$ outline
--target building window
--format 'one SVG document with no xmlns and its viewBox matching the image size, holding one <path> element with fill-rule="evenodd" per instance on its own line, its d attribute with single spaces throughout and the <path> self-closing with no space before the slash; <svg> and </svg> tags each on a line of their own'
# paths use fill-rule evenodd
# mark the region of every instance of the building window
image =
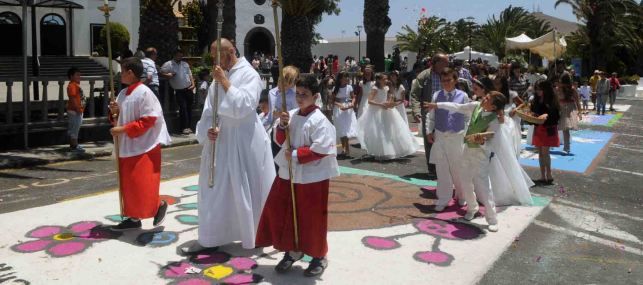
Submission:
<svg viewBox="0 0 643 285">
<path fill-rule="evenodd" d="M 0 14 L 0 25 L 20 25 L 21 23 L 21 21 L 19 17 L 15 13 L 9 12 L 3 12 L 1 13 Z"/>
<path fill-rule="evenodd" d="M 254 23 L 257 24 L 264 24 L 265 20 L 264 16 L 260 14 L 258 14 L 254 16 Z"/>
<path fill-rule="evenodd" d="M 48 14 L 42 18 L 41 25 L 48 26 L 65 26 L 65 22 L 63 18 L 59 15 L 55 14 Z"/>
<path fill-rule="evenodd" d="M 254 0 L 254 1 L 257 5 L 261 5 L 265 4 L 266 0 Z"/>
<path fill-rule="evenodd" d="M 102 24 L 90 24 L 90 41 L 91 53 L 96 52 L 101 55 L 106 53 L 100 38 L 100 33 L 103 28 L 106 25 Z"/>
</svg>

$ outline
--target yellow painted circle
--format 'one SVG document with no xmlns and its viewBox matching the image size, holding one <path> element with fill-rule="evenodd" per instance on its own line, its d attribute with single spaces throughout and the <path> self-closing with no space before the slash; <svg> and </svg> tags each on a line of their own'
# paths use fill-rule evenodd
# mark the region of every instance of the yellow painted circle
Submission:
<svg viewBox="0 0 643 285">
<path fill-rule="evenodd" d="M 64 241 L 73 239 L 74 238 L 73 234 L 69 233 L 62 233 L 54 235 L 53 239 L 60 241 Z"/>
<path fill-rule="evenodd" d="M 206 269 L 204 272 L 204 275 L 217 280 L 227 277 L 233 273 L 234 273 L 234 269 L 230 267 L 223 265 L 216 265 Z"/>
</svg>

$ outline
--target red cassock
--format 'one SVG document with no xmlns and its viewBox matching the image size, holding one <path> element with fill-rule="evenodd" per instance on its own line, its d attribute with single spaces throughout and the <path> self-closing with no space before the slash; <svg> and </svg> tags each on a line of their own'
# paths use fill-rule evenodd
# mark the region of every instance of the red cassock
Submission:
<svg viewBox="0 0 643 285">
<path fill-rule="evenodd" d="M 295 248 L 291 193 L 289 181 L 276 177 L 262 214 L 258 229 L 256 245 L 260 247 L 272 246 L 279 251 L 300 251 L 312 257 L 325 257 L 328 250 L 327 239 L 329 180 L 306 184 L 295 184 L 299 241 L 299 249 Z"/>
<path fill-rule="evenodd" d="M 146 153 L 136 156 L 124 158 L 119 158 L 120 182 L 120 187 L 123 200 L 124 211 L 123 215 L 131 218 L 142 219 L 154 217 L 157 211 L 160 202 L 159 191 L 161 172 L 161 148 L 159 144 L 153 149 Z"/>
</svg>

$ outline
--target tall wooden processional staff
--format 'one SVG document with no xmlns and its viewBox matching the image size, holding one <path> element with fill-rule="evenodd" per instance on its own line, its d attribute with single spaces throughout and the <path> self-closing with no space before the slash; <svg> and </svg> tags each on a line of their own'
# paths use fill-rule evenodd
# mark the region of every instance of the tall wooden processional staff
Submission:
<svg viewBox="0 0 643 285">
<path fill-rule="evenodd" d="M 216 59 L 215 66 L 213 66 L 212 71 L 214 71 L 216 66 L 221 64 L 221 37 L 223 21 L 223 9 L 224 5 L 223 0 L 218 0 L 216 5 L 217 9 L 217 16 L 216 20 L 217 26 L 216 28 L 217 32 L 216 36 L 217 40 Z M 215 81 L 214 93 L 214 97 L 211 104 L 212 104 L 213 115 L 212 118 L 212 128 L 216 129 L 219 124 L 218 108 L 219 106 L 219 83 Z M 210 168 L 208 184 L 210 188 L 214 186 L 215 165 L 216 161 L 215 159 L 216 151 L 216 140 L 212 142 L 211 151 L 211 160 L 209 166 Z"/>
<path fill-rule="evenodd" d="M 284 87 L 283 66 L 284 68 L 281 43 L 281 38 L 279 26 L 279 18 L 277 8 L 279 5 L 279 0 L 272 0 L 272 4 L 274 19 L 275 30 L 277 50 L 277 54 L 279 65 L 279 70 L 278 89 L 281 96 L 282 112 L 288 112 L 286 101 L 286 91 Z M 299 243 L 298 226 L 297 213 L 296 196 L 293 179 L 292 162 L 290 159 L 288 163 L 289 178 L 290 184 L 293 213 L 294 241 L 296 250 L 299 249 Z M 290 149 L 291 143 L 288 126 L 285 131 L 287 149 Z"/>
<path fill-rule="evenodd" d="M 112 70 L 112 49 L 111 44 L 110 17 L 110 13 L 114 8 L 109 6 L 108 0 L 104 0 L 104 5 L 98 8 L 100 11 L 104 12 L 105 20 L 106 37 L 107 45 L 108 66 L 109 72 L 109 83 L 110 87 L 109 92 L 109 101 L 110 103 L 115 101 L 114 80 L 114 76 Z M 119 190 L 119 196 L 120 212 L 122 219 L 124 214 L 123 196 L 120 183 L 119 154 L 119 137 L 114 137 L 114 151 L 115 165 L 117 177 L 117 183 Z M 118 114 L 111 114 L 113 120 L 118 127 Z"/>
</svg>

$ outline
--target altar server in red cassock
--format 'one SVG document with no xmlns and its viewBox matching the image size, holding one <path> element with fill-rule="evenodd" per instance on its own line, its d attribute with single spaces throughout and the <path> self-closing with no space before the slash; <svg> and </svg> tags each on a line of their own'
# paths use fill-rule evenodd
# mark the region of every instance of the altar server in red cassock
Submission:
<svg viewBox="0 0 643 285">
<path fill-rule="evenodd" d="M 327 242 L 328 206 L 329 184 L 331 178 L 340 175 L 336 158 L 335 129 L 314 103 L 319 95 L 319 85 L 314 77 L 303 77 L 298 80 L 296 88 L 296 101 L 299 108 L 281 114 L 274 132 L 274 138 L 277 144 L 284 146 L 274 159 L 279 167 L 279 172 L 274 182 L 259 223 L 256 245 L 261 247 L 272 246 L 276 249 L 285 252 L 285 256 L 274 269 L 278 272 L 283 273 L 289 270 L 294 262 L 302 258 L 304 254 L 314 257 L 303 274 L 310 277 L 322 274 L 327 265 L 326 254 L 328 250 Z M 299 248 L 295 248 L 294 237 L 293 212 L 288 167 L 288 160 L 292 161 L 292 177 L 295 187 L 299 243 Z M 292 146 L 286 146 L 285 128 L 288 128 Z"/>
<path fill-rule="evenodd" d="M 117 122 L 110 118 L 115 126 L 109 131 L 117 139 L 119 144 L 118 159 L 120 183 L 120 190 L 122 197 L 124 220 L 112 229 L 121 231 L 141 228 L 141 219 L 154 218 L 153 225 L 157 226 L 163 221 L 167 207 L 167 203 L 159 199 L 159 192 L 161 168 L 161 144 L 166 145 L 170 143 L 170 138 L 165 123 L 161 106 L 157 98 L 149 88 L 139 81 L 143 72 L 142 62 L 137 58 L 126 58 L 121 63 L 121 81 L 129 87 L 120 92 L 115 102 L 110 103 L 110 113 L 118 115 Z"/>
</svg>

